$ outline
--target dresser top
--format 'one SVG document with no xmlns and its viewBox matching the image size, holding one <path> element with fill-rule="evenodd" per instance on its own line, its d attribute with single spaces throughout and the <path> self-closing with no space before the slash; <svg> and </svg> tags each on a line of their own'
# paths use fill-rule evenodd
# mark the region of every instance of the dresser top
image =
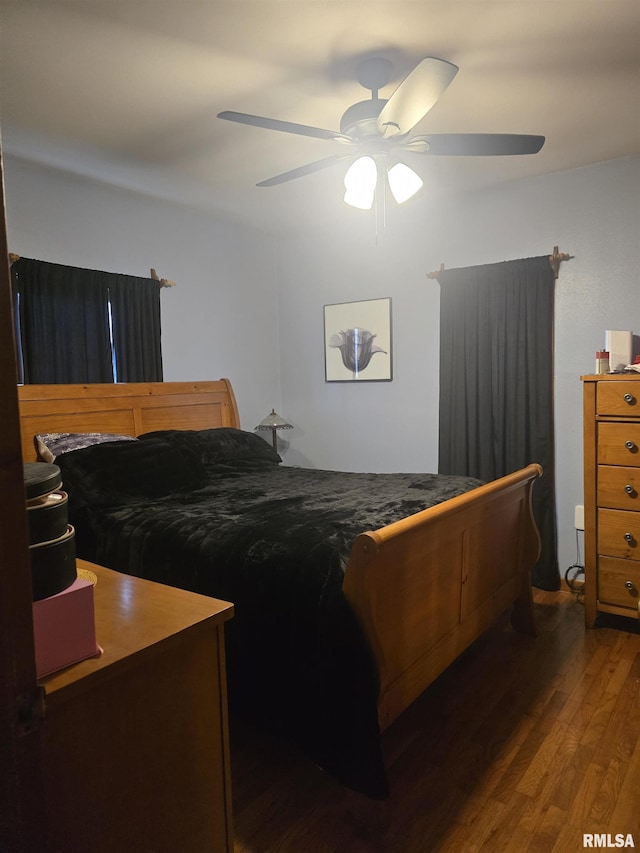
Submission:
<svg viewBox="0 0 640 853">
<path fill-rule="evenodd" d="M 177 642 L 187 632 L 210 629 L 233 617 L 233 607 L 231 603 L 120 573 L 77 559 L 78 568 L 88 570 L 97 577 L 94 593 L 96 640 L 103 650 L 101 656 L 84 660 L 42 679 L 48 696 L 81 681 L 111 676 L 135 655 L 159 652 L 169 644 Z"/>
<path fill-rule="evenodd" d="M 605 374 L 583 375 L 579 378 L 583 381 L 587 381 L 591 382 L 596 381 L 640 381 L 640 373 L 626 372 L 625 373 Z"/>
</svg>

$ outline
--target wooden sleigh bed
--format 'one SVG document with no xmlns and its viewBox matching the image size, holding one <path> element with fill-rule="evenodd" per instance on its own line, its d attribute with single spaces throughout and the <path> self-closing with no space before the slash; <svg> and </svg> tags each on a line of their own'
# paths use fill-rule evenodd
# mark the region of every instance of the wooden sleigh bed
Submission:
<svg viewBox="0 0 640 853">
<path fill-rule="evenodd" d="M 354 614 L 376 668 L 377 722 L 380 732 L 387 728 L 463 650 L 510 607 L 513 626 L 520 631 L 534 633 L 530 572 L 539 555 L 539 539 L 531 510 L 531 490 L 542 471 L 538 464 L 533 465 L 375 529 L 364 530 L 355 537 L 344 570 L 342 592 Z M 35 434 L 99 432 L 139 436 L 146 433 L 171 430 L 196 431 L 240 427 L 238 412 L 230 381 L 223 379 L 217 381 L 87 385 L 35 385 L 19 387 L 22 440 L 25 461 L 35 461 L 34 438 Z"/>
</svg>

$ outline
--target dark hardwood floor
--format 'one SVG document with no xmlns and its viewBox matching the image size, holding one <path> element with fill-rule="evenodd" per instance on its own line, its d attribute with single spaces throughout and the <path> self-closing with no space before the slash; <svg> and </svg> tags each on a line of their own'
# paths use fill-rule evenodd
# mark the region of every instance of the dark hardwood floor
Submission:
<svg viewBox="0 0 640 853">
<path fill-rule="evenodd" d="M 635 620 L 612 620 L 593 630 L 585 631 L 582 605 L 569 592 L 548 593 L 535 591 L 538 637 L 530 638 L 513 632 L 505 619 L 488 632 L 450 667 L 383 736 L 392 795 L 382 804 L 345 790 L 293 751 L 232 721 L 232 768 L 236 853 L 439 853 L 552 851 L 566 853 L 584 850 L 583 833 L 609 833 L 613 845 L 618 834 L 640 848 L 640 627 Z"/>
</svg>

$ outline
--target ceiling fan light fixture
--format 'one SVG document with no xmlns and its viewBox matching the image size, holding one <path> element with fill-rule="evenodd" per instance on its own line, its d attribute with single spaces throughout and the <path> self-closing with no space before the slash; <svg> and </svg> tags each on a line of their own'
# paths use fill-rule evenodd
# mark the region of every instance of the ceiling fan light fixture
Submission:
<svg viewBox="0 0 640 853">
<path fill-rule="evenodd" d="M 413 197 L 420 189 L 424 183 L 417 173 L 403 163 L 397 163 L 388 170 L 388 180 L 391 191 L 394 198 L 397 203 L 401 204 Z"/>
<path fill-rule="evenodd" d="M 361 209 L 372 209 L 377 182 L 377 167 L 373 158 L 367 155 L 360 157 L 351 164 L 346 173 L 344 179 L 345 190 L 344 201 L 351 206 Z"/>
<path fill-rule="evenodd" d="M 402 149 L 409 154 L 480 157 L 536 154 L 545 142 L 545 136 L 526 134 L 463 133 L 432 133 L 427 136 L 413 135 L 417 126 L 442 96 L 457 74 L 458 66 L 437 57 L 424 57 L 402 81 L 388 99 L 379 98 L 379 90 L 390 82 L 393 76 L 390 62 L 383 57 L 372 56 L 359 63 L 358 82 L 372 93 L 370 99 L 354 103 L 343 113 L 338 131 L 261 116 L 231 111 L 218 112 L 219 118 L 268 130 L 342 143 L 363 153 L 352 162 L 345 176 L 345 203 L 357 208 L 372 209 L 375 200 L 383 221 L 388 186 L 396 202 L 401 204 L 414 196 L 423 185 L 421 178 L 405 164 L 395 162 L 397 149 Z M 335 154 L 290 170 L 259 182 L 258 187 L 273 187 L 325 169 L 337 162 L 355 156 L 350 151 Z M 389 159 L 394 164 L 388 171 L 388 179 L 384 181 Z"/>
</svg>

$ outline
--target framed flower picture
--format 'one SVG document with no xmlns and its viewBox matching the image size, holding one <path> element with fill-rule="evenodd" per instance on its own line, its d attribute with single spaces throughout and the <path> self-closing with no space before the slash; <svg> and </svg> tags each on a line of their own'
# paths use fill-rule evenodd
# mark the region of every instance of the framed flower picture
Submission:
<svg viewBox="0 0 640 853">
<path fill-rule="evenodd" d="M 352 302 L 324 305 L 325 378 L 327 382 L 364 381 L 390 381 L 392 376 L 391 327 L 391 298 L 382 298 Z"/>
</svg>

